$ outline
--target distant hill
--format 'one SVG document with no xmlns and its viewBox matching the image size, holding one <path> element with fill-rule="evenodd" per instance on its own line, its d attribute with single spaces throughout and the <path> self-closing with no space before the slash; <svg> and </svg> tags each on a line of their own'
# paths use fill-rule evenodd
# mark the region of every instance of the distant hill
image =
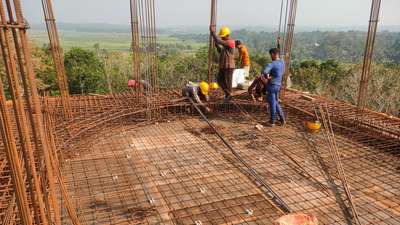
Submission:
<svg viewBox="0 0 400 225">
<path fill-rule="evenodd" d="M 82 32 L 97 32 L 102 33 L 106 32 L 119 33 L 127 33 L 131 32 L 129 24 L 117 24 L 95 23 L 57 23 L 57 25 L 59 30 Z M 178 26 L 176 27 L 157 27 L 158 33 L 165 34 L 201 34 L 208 33 L 208 26 Z M 324 31 L 367 31 L 367 24 L 364 26 L 347 26 L 343 27 L 335 26 L 318 27 L 298 26 L 295 29 L 296 32 Z M 267 32 L 276 32 L 276 27 L 250 26 L 230 26 L 232 30 L 241 30 L 245 29 L 249 31 L 260 32 L 262 31 Z M 395 26 L 380 26 L 378 31 L 400 32 L 400 25 Z M 31 24 L 31 28 L 35 30 L 45 30 L 45 25 L 36 23 L 35 24 Z"/>
</svg>

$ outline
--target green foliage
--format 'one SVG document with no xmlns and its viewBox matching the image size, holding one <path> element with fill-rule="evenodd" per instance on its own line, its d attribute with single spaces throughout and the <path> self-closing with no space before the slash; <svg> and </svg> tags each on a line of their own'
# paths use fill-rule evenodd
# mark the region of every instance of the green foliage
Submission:
<svg viewBox="0 0 400 225">
<path fill-rule="evenodd" d="M 299 32 L 295 34 L 292 52 L 292 61 L 299 62 L 306 60 L 320 60 L 324 61 L 332 59 L 342 63 L 359 63 L 363 57 L 365 46 L 365 41 L 367 36 L 366 32 L 356 31 L 339 32 L 329 31 L 315 31 L 311 32 Z M 374 61 L 381 63 L 400 63 L 400 33 L 396 32 L 381 32 L 377 33 L 376 46 L 374 53 Z M 276 46 L 276 34 L 269 32 L 259 32 L 244 30 L 239 30 L 232 33 L 232 38 L 242 40 L 248 47 L 252 54 L 265 54 L 271 48 Z M 186 34 L 182 35 L 172 35 L 179 39 L 189 40 L 206 43 L 208 39 L 208 34 L 198 35 L 200 34 Z"/>
<path fill-rule="evenodd" d="M 292 81 L 294 85 L 297 89 L 308 91 L 318 94 L 324 94 L 328 90 L 332 90 L 336 84 L 340 82 L 346 72 L 344 68 L 337 61 L 333 60 L 328 60 L 322 63 L 318 61 L 314 60 L 308 60 L 300 63 L 296 63 L 292 66 L 291 71 L 292 75 Z"/>
<path fill-rule="evenodd" d="M 73 48 L 65 54 L 65 64 L 67 75 L 69 81 L 69 85 L 70 93 L 75 94 L 86 94 L 91 93 L 102 92 L 105 90 L 104 83 L 105 72 L 104 69 L 104 65 L 96 55 L 94 51 L 86 50 L 79 48 Z"/>
<path fill-rule="evenodd" d="M 305 32 L 296 35 L 293 56 L 293 63 L 290 69 L 293 87 L 297 89 L 349 102 L 356 103 L 361 71 L 361 63 L 364 46 L 365 33 L 359 32 Z M 86 48 L 70 48 L 65 55 L 65 63 L 71 94 L 81 94 L 111 92 L 127 91 L 127 81 L 135 77 L 132 72 L 132 57 L 130 51 L 114 51 L 102 42 Z M 207 79 L 208 69 L 208 35 L 183 35 L 164 39 L 158 46 L 157 68 L 158 72 L 158 83 L 161 88 L 180 88 L 185 81 L 199 81 Z M 378 36 L 374 62 L 371 72 L 371 79 L 369 89 L 368 104 L 373 110 L 397 114 L 400 107 L 400 75 L 400 38 L 398 33 L 381 32 Z M 273 33 L 261 32 L 253 32 L 242 30 L 233 33 L 233 37 L 241 40 L 249 46 L 251 61 L 250 77 L 255 77 L 271 60 L 267 50 L 275 45 Z M 50 90 L 53 95 L 59 94 L 53 62 L 48 46 L 33 49 L 33 59 L 40 88 Z M 215 64 L 213 70 L 215 77 L 219 67 Z M 216 63 L 218 57 L 214 54 L 213 59 Z M 190 43 L 204 43 L 196 46 Z M 184 40 L 179 43 L 175 40 Z M 145 64 L 142 59 L 141 65 Z"/>
<path fill-rule="evenodd" d="M 4 91 L 5 96 L 7 99 L 10 98 L 10 94 L 8 90 L 8 82 L 4 82 L 7 80 L 6 75 L 5 69 L 4 62 L 3 60 L 0 60 L 0 78 L 3 82 L 2 83 Z"/>
<path fill-rule="evenodd" d="M 312 93 L 326 96 L 329 98 L 337 99 L 349 102 L 353 104 L 357 104 L 358 90 L 362 69 L 362 65 L 348 64 L 340 64 L 332 59 L 324 62 L 312 61 L 305 61 L 298 64 L 294 64 L 291 71 L 291 77 L 294 88 Z M 373 64 L 371 70 L 371 78 L 369 83 L 368 96 L 368 107 L 376 111 L 390 113 L 396 115 L 400 108 L 400 76 L 398 76 L 400 69 L 400 65 L 390 64 Z"/>
<path fill-rule="evenodd" d="M 400 37 L 387 49 L 385 49 L 385 54 L 388 56 L 388 60 L 393 63 L 399 63 L 400 61 Z"/>
<path fill-rule="evenodd" d="M 56 73 L 52 56 L 51 50 L 49 45 L 45 45 L 41 48 L 34 48 L 32 53 L 33 55 L 33 61 L 34 68 L 38 81 L 38 88 L 42 90 L 48 90 L 53 95 L 58 95 L 59 91 L 57 81 Z"/>
<path fill-rule="evenodd" d="M 166 88 L 177 88 L 182 86 L 185 81 L 199 81 L 207 79 L 208 69 L 208 48 L 205 47 L 198 50 L 195 55 L 170 54 L 170 55 L 159 58 L 158 62 L 158 66 L 159 82 L 161 87 Z"/>
</svg>

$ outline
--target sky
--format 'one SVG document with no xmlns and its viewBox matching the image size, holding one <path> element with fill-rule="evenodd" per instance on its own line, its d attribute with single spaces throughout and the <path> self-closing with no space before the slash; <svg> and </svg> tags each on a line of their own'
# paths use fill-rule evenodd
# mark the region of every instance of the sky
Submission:
<svg viewBox="0 0 400 225">
<path fill-rule="evenodd" d="M 371 3 L 371 0 L 299 0 L 298 16 L 296 23 L 297 26 L 320 27 L 332 27 L 363 26 L 367 27 Z M 58 22 L 73 23 L 96 23 L 129 24 L 129 0 L 53 0 L 54 4 L 56 18 Z M 224 25 L 247 26 L 278 26 L 279 22 L 280 4 L 281 0 L 218 0 L 218 25 Z M 156 0 L 157 27 L 180 26 L 208 26 L 209 22 L 210 8 L 210 0 Z M 400 25 L 400 0 L 382 0 L 380 24 L 385 26 Z M 22 0 L 23 6 L 24 14 L 30 23 L 39 23 L 43 21 L 41 5 L 41 0 Z"/>
</svg>

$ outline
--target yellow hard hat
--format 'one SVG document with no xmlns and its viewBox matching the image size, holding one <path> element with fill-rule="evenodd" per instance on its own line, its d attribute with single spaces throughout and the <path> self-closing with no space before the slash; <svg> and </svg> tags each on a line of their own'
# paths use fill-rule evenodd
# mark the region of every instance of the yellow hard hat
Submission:
<svg viewBox="0 0 400 225">
<path fill-rule="evenodd" d="M 219 87 L 218 83 L 214 82 L 213 81 L 210 85 L 210 88 L 214 90 L 218 89 Z"/>
<path fill-rule="evenodd" d="M 317 132 L 319 131 L 321 127 L 321 123 L 318 121 L 310 122 L 312 121 L 306 121 L 305 123 L 310 132 Z"/>
<path fill-rule="evenodd" d="M 224 26 L 220 29 L 219 36 L 221 37 L 225 37 L 229 36 L 231 32 L 229 28 Z"/>
<path fill-rule="evenodd" d="M 201 81 L 199 86 L 202 94 L 205 94 L 203 95 L 207 96 L 209 92 L 209 84 L 207 82 L 203 81 Z"/>
</svg>

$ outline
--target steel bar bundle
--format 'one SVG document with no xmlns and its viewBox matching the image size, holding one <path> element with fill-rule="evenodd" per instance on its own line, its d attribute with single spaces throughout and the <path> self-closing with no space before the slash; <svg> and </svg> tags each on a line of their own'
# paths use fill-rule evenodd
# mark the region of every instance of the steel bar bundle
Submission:
<svg viewBox="0 0 400 225">
<path fill-rule="evenodd" d="M 381 0 L 372 0 L 371 10 L 367 38 L 365 51 L 364 56 L 363 65 L 360 83 L 358 96 L 358 100 L 357 105 L 361 113 L 364 111 L 367 103 L 367 99 L 368 85 L 370 78 L 370 70 L 373 57 L 374 48 L 379 17 L 380 10 Z"/>
<path fill-rule="evenodd" d="M 15 193 L 20 217 L 23 224 L 31 224 L 32 220 L 29 207 L 27 200 L 27 192 L 23 181 L 24 171 L 23 164 L 25 167 L 31 196 L 33 200 L 33 204 L 35 212 L 35 219 L 36 223 L 42 220 L 47 224 L 47 219 L 44 213 L 44 200 L 38 180 L 38 174 L 36 170 L 35 161 L 31 144 L 28 124 L 24 106 L 26 101 L 31 101 L 30 92 L 33 97 L 37 97 L 37 91 L 29 88 L 31 75 L 32 69 L 29 58 L 30 56 L 27 47 L 27 40 L 25 34 L 25 28 L 7 27 L 8 24 L 16 24 L 25 25 L 22 18 L 20 6 L 18 1 L 14 2 L 14 8 L 10 1 L 6 1 L 4 5 L 2 0 L 0 7 L 1 22 L 4 26 L 1 30 L 1 41 L 2 54 L 6 70 L 7 78 L 9 86 L 8 90 L 12 97 L 14 115 L 17 121 L 18 133 L 19 140 L 21 143 L 22 159 L 20 153 L 17 147 L 17 139 L 13 134 L 11 121 L 7 112 L 6 99 L 4 95 L 4 90 L 1 84 L 1 104 L 2 120 L 1 122 L 3 142 L 6 146 L 7 158 L 11 168 Z M 36 124 L 32 119 L 33 109 L 29 103 L 28 108 L 30 117 L 29 120 L 32 127 L 36 128 Z M 37 98 L 31 98 L 34 104 L 39 103 Z M 18 60 L 18 66 L 15 62 L 16 57 Z M 24 60 L 27 63 L 25 68 Z M 24 95 L 20 92 L 24 90 Z M 9 17 L 7 21 L 7 12 Z M 22 97 L 25 96 L 25 102 Z"/>
<path fill-rule="evenodd" d="M 50 44 L 57 77 L 62 103 L 64 110 L 64 115 L 67 119 L 71 119 L 72 115 L 71 109 L 69 92 L 68 87 L 68 82 L 65 69 L 63 53 L 60 44 L 60 42 L 53 11 L 52 0 L 42 0 L 42 4 L 49 40 Z"/>
<path fill-rule="evenodd" d="M 285 63 L 285 72 L 283 78 L 283 87 L 281 95 L 281 97 L 285 97 L 285 93 L 287 86 L 290 74 L 291 56 L 293 41 L 295 24 L 297 12 L 297 4 L 298 6 L 297 0 L 290 0 L 290 4 L 285 6 L 289 8 L 289 11 L 287 25 L 287 29 L 284 31 L 286 32 L 284 42 L 284 49 L 283 54 L 284 54 L 283 58 Z"/>
<path fill-rule="evenodd" d="M 336 140 L 328 108 L 325 104 L 325 106 L 319 105 L 318 109 L 320 116 L 317 115 L 317 118 L 320 117 L 324 128 L 324 135 L 326 139 L 333 162 L 334 160 L 335 166 L 337 171 L 348 201 L 352 214 L 354 224 L 360 225 L 359 215 L 355 206 L 351 192 L 349 187 L 341 158 Z"/>
<path fill-rule="evenodd" d="M 33 220 L 36 224 L 61 224 L 61 214 L 56 194 L 57 189 L 53 171 L 54 167 L 54 161 L 51 154 L 52 150 L 47 138 L 44 126 L 44 122 L 41 105 L 36 84 L 36 80 L 30 55 L 30 48 L 26 31 L 27 27 L 22 14 L 21 4 L 19 0 L 0 2 L 0 12 L 2 27 L 0 31 L 0 41 L 6 72 L 8 84 L 8 92 L 10 93 L 13 107 L 12 110 L 16 123 L 17 137 L 13 133 L 13 125 L 11 120 L 4 93 L 3 84 L 0 88 L 1 98 L 1 130 L 3 141 L 7 155 L 7 160 L 11 169 L 13 183 L 19 215 L 22 224 L 32 224 Z M 25 186 L 24 176 L 29 186 Z M 7 26 L 10 24 L 18 24 L 18 26 Z M 32 219 L 31 211 L 33 211 L 34 219 Z M 10 218 L 9 214 L 6 218 Z M 38 168 L 41 168 L 40 173 Z"/>
<path fill-rule="evenodd" d="M 141 79 L 140 61 L 140 45 L 139 28 L 138 13 L 138 9 L 137 0 L 130 0 L 130 7 L 131 23 L 132 43 L 131 47 L 132 51 L 132 56 L 133 64 L 132 62 L 133 67 L 132 78 L 138 81 Z M 136 89 L 136 93 L 137 99 L 139 96 L 139 92 L 140 88 L 137 84 L 135 88 Z"/>
<path fill-rule="evenodd" d="M 209 41 L 208 60 L 208 81 L 210 84 L 213 80 L 213 55 L 215 51 L 215 44 L 213 38 L 210 33 Z M 217 0 L 211 0 L 211 10 L 210 23 L 210 27 L 216 28 L 217 12 Z"/>
<path fill-rule="evenodd" d="M 150 84 L 146 91 L 150 96 L 153 92 L 157 90 L 157 63 L 156 59 L 157 51 L 156 35 L 155 12 L 155 4 L 154 0 L 138 0 L 132 5 L 137 7 L 137 10 L 133 10 L 133 12 L 137 12 L 138 18 L 139 29 L 140 37 L 140 53 L 141 51 L 140 57 L 143 57 L 143 68 L 142 72 L 144 76 L 143 79 Z M 132 14 L 135 15 L 135 13 Z"/>
</svg>

